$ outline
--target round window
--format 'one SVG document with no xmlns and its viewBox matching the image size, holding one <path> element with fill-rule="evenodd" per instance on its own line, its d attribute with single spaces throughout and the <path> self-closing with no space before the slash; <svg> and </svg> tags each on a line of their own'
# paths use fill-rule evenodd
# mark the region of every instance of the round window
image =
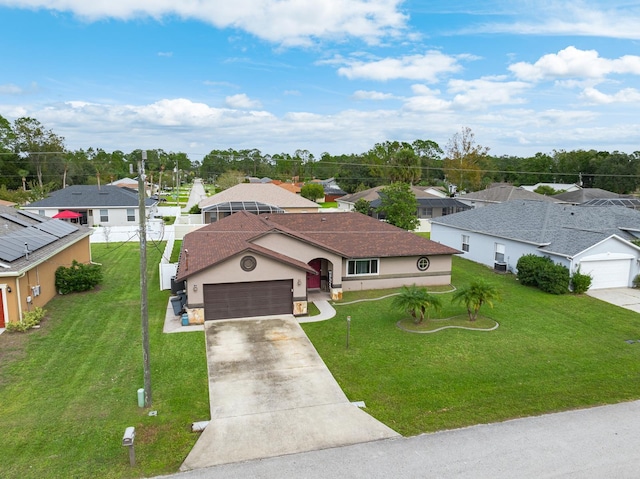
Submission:
<svg viewBox="0 0 640 479">
<path fill-rule="evenodd" d="M 251 271 L 255 269 L 257 263 L 255 257 L 251 256 L 244 256 L 241 260 L 241 268 L 245 271 Z"/>
<path fill-rule="evenodd" d="M 420 257 L 417 262 L 417 266 L 418 270 L 422 271 L 426 271 L 429 268 L 430 264 L 430 260 L 426 257 Z"/>
</svg>

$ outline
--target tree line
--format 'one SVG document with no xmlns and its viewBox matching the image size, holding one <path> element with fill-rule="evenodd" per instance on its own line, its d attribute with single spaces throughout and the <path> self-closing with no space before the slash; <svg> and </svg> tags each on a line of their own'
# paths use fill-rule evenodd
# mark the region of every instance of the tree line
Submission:
<svg viewBox="0 0 640 479">
<path fill-rule="evenodd" d="M 324 152 L 317 158 L 305 148 L 289 153 L 268 154 L 256 149 L 242 149 L 212 150 L 199 161 L 192 161 L 184 152 L 167 152 L 161 149 L 147 150 L 146 171 L 150 181 L 172 187 L 180 178 L 201 177 L 213 184 L 226 173 L 233 172 L 243 176 L 267 177 L 284 181 L 303 181 L 315 178 L 335 178 L 344 192 L 351 193 L 367 188 L 399 182 L 426 185 L 454 185 L 458 191 L 476 191 L 496 182 L 507 182 L 515 185 L 544 183 L 578 183 L 585 187 L 596 187 L 623 194 L 634 193 L 640 186 L 640 152 L 627 153 L 590 150 L 555 150 L 550 153 L 538 153 L 529 157 L 507 156 L 491 156 L 489 148 L 478 144 L 470 128 L 465 127 L 453 135 L 444 147 L 431 140 L 417 139 L 413 142 L 385 141 L 376 144 L 366 152 L 334 155 Z M 74 150 L 66 148 L 64 138 L 44 126 L 36 119 L 28 117 L 18 118 L 12 123 L 0 115 L 0 199 L 35 199 L 43 197 L 49 191 L 76 184 L 105 184 L 120 178 L 136 176 L 137 163 L 141 157 L 141 150 L 108 152 L 98 147 Z"/>
</svg>

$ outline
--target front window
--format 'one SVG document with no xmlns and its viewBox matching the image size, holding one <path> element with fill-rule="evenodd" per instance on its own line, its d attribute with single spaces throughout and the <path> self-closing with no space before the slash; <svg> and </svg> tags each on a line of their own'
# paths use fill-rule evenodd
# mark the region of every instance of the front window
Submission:
<svg viewBox="0 0 640 479">
<path fill-rule="evenodd" d="M 504 263 L 505 257 L 505 246 L 504 244 L 496 243 L 495 246 L 495 262 L 498 263 Z"/>
<path fill-rule="evenodd" d="M 347 271 L 347 276 L 366 275 L 378 275 L 378 269 L 379 259 L 358 259 L 356 260 L 348 260 Z"/>
<path fill-rule="evenodd" d="M 470 251 L 469 250 L 469 236 L 467 235 L 462 235 L 462 250 L 466 252 Z"/>
<path fill-rule="evenodd" d="M 135 221 L 135 210 L 132 208 L 128 208 L 127 211 L 127 221 L 131 222 Z"/>
<path fill-rule="evenodd" d="M 109 221 L 108 212 L 108 210 L 106 209 L 100 209 L 100 222 L 105 223 Z"/>
</svg>

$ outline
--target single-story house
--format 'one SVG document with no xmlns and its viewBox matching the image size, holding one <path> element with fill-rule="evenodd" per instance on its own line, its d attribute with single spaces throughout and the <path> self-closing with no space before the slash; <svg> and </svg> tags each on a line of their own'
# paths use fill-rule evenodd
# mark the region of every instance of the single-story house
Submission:
<svg viewBox="0 0 640 479">
<path fill-rule="evenodd" d="M 323 188 L 325 196 L 324 197 L 324 202 L 335 202 L 339 198 L 344 196 L 347 194 L 338 184 L 334 177 L 322 180 L 318 179 L 311 180 L 311 183 L 316 183 L 320 184 Z"/>
<path fill-rule="evenodd" d="M 584 207 L 539 201 L 516 200 L 471 210 L 434 220 L 430 239 L 445 245 L 462 250 L 465 258 L 486 265 L 499 271 L 517 272 L 517 263 L 520 257 L 527 254 L 550 257 L 554 262 L 565 265 L 573 275 L 580 267 L 580 272 L 592 276 L 592 289 L 620 287 L 629 287 L 640 270 L 640 249 L 630 242 L 640 237 L 640 212 L 620 206 L 598 207 Z"/>
<path fill-rule="evenodd" d="M 238 211 L 247 211 L 258 214 L 265 213 L 317 212 L 319 208 L 318 204 L 300 196 L 272 183 L 241 183 L 202 200 L 199 204 L 203 217 L 203 223 L 213 223 Z"/>
<path fill-rule="evenodd" d="M 412 186 L 411 188 L 416 198 L 418 205 L 416 215 L 420 222 L 416 231 L 423 232 L 429 232 L 432 218 L 440 217 L 470 209 L 470 207 L 455 198 L 448 197 L 428 192 L 425 187 Z M 356 202 L 361 199 L 368 201 L 370 206 L 370 216 L 381 220 L 385 219 L 384 214 L 375 212 L 381 203 L 380 192 L 386 186 L 379 186 L 341 197 L 336 200 L 338 204 L 338 208 L 345 211 L 353 211 Z"/>
<path fill-rule="evenodd" d="M 563 202 L 557 195 L 551 196 L 542 195 L 526 189 L 522 187 L 518 187 L 504 183 L 499 183 L 491 186 L 485 189 L 457 196 L 458 200 L 466 204 L 472 208 L 478 208 L 486 206 L 505 202 L 513 200 L 529 200 L 551 202 L 561 203 Z"/>
<path fill-rule="evenodd" d="M 85 264 L 91 262 L 91 254 L 89 238 L 93 230 L 81 226 L 35 214 L 31 212 L 8 207 L 0 206 L 0 328 L 4 328 L 7 323 L 21 320 L 24 312 L 36 306 L 44 307 L 48 301 L 56 295 L 55 280 L 55 271 L 60 266 L 69 267 L 74 260 Z"/>
<path fill-rule="evenodd" d="M 52 217 L 65 210 L 81 213 L 80 224 L 90 226 L 130 226 L 139 224 L 139 198 L 137 192 L 124 187 L 88 185 L 73 185 L 63 189 L 51 192 L 47 198 L 32 203 L 22 208 L 44 216 Z M 158 201 L 154 199 L 145 199 L 146 217 L 152 217 L 156 215 Z"/>
<path fill-rule="evenodd" d="M 414 283 L 421 286 L 448 285 L 451 281 L 452 255 L 460 253 L 457 249 L 442 245 L 359 213 L 252 214 L 244 210 L 184 235 L 175 281 L 183 284 L 188 296 L 186 307 L 189 314 L 209 320 L 239 317 L 281 314 L 306 314 L 309 289 L 328 291 L 333 299 L 339 299 L 344 291 L 391 288 Z"/>
</svg>

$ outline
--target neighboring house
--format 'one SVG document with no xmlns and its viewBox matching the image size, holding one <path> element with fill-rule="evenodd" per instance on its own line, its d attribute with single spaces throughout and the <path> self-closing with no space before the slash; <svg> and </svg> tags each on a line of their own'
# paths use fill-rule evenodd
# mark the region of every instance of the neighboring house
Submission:
<svg viewBox="0 0 640 479">
<path fill-rule="evenodd" d="M 318 204 L 271 183 L 241 183 L 202 200 L 199 204 L 203 217 L 203 223 L 213 223 L 238 211 L 248 211 L 253 213 L 312 212 L 317 212 L 319 208 Z"/>
<path fill-rule="evenodd" d="M 411 189 L 415 196 L 418 203 L 416 215 L 420 222 L 416 231 L 425 232 L 430 231 L 431 219 L 471 209 L 470 207 L 455 198 L 445 197 L 427 192 L 424 187 L 411 186 Z M 353 211 L 355 203 L 360 199 L 364 199 L 369 202 L 371 208 L 370 215 L 375 218 L 383 220 L 384 215 L 375 211 L 381 205 L 380 192 L 386 186 L 379 186 L 363 191 L 337 198 L 338 208 L 347 211 Z"/>
<path fill-rule="evenodd" d="M 516 200 L 468 211 L 434 220 L 431 235 L 432 240 L 463 250 L 465 258 L 483 264 L 500 271 L 517 272 L 517 263 L 520 257 L 527 254 L 550 257 L 554 262 L 565 265 L 572 275 L 579 267 L 581 272 L 592 276 L 592 289 L 630 286 L 634 277 L 640 272 L 638 262 L 640 251 L 631 241 L 640 237 L 640 212 L 619 206 L 603 207 L 583 207 L 538 201 Z"/>
<path fill-rule="evenodd" d="M 552 198 L 556 199 L 565 203 L 568 203 L 576 205 L 586 203 L 592 200 L 599 199 L 628 198 L 632 198 L 632 195 L 623 195 L 598 188 L 578 188 L 576 190 L 555 195 Z"/>
<path fill-rule="evenodd" d="M 563 202 L 557 197 L 560 195 L 549 196 L 541 195 L 528 190 L 522 187 L 518 187 L 508 184 L 497 184 L 485 189 L 458 196 L 457 199 L 462 202 L 473 208 L 478 208 L 486 206 L 505 202 L 513 200 L 532 200 L 557 203 Z"/>
<path fill-rule="evenodd" d="M 127 188 L 138 191 L 139 184 L 137 180 L 135 179 L 127 178 L 123 178 L 114 181 L 110 183 L 108 183 L 108 186 L 112 186 L 123 187 Z"/>
<path fill-rule="evenodd" d="M 335 202 L 339 198 L 345 196 L 347 193 L 340 188 L 334 177 L 323 180 L 316 179 L 311 181 L 313 183 L 318 183 L 322 185 L 325 193 L 324 202 Z"/>
<path fill-rule="evenodd" d="M 306 314 L 309 289 L 328 291 L 333 299 L 340 299 L 343 291 L 394 288 L 407 284 L 426 286 L 450 284 L 452 255 L 460 252 L 359 213 L 321 213 L 257 215 L 242 211 L 184 235 L 176 278 L 177 283 L 185 281 L 188 312 L 207 320 L 281 314 Z"/>
<path fill-rule="evenodd" d="M 114 186 L 74 185 L 51 193 L 46 198 L 23 207 L 23 209 L 45 216 L 52 217 L 64 210 L 74 211 L 81 214 L 80 223 L 89 226 L 130 226 L 139 224 L 139 200 L 138 193 L 127 188 Z M 157 210 L 157 200 L 146 198 L 145 203 L 147 217 L 154 217 Z"/>
<path fill-rule="evenodd" d="M 78 225 L 71 224 L 59 219 L 53 219 L 10 207 L 0 206 L 0 328 L 4 328 L 7 323 L 21 320 L 24 312 L 31 310 L 34 306 L 44 307 L 48 301 L 56 295 L 55 280 L 55 271 L 60 266 L 70 267 L 73 260 L 83 263 L 88 263 L 92 260 L 89 240 L 92 230 Z"/>
<path fill-rule="evenodd" d="M 540 187 L 549 187 L 558 192 L 562 191 L 563 192 L 569 192 L 574 191 L 580 189 L 580 186 L 574 183 L 570 184 L 552 183 L 538 183 L 534 185 L 521 185 L 521 188 L 525 189 L 529 191 L 533 192 Z"/>
<path fill-rule="evenodd" d="M 0 199 L 0 206 L 5 206 L 9 207 L 16 206 L 16 203 Z"/>
</svg>

